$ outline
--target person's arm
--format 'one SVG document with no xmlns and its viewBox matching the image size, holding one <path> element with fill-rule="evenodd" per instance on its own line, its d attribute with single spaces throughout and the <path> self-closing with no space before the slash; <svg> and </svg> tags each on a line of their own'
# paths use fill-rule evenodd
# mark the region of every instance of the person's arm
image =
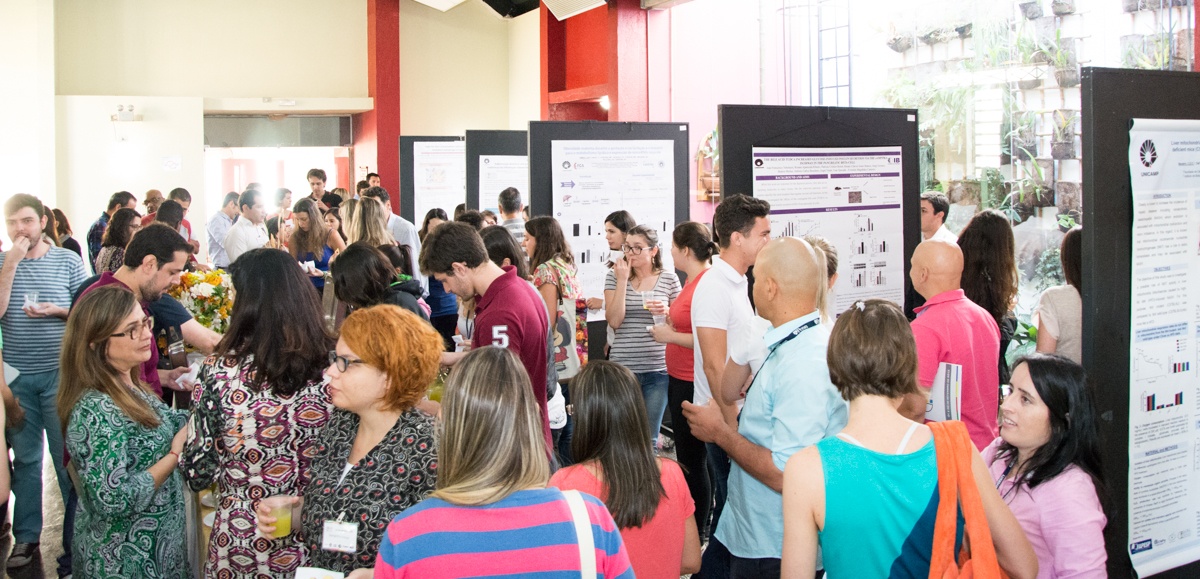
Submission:
<svg viewBox="0 0 1200 579">
<path fill-rule="evenodd" d="M 1054 354 L 1056 352 L 1057 346 L 1057 338 L 1051 335 L 1045 324 L 1044 320 L 1039 320 L 1038 326 L 1036 348 L 1037 352 Z"/>
<path fill-rule="evenodd" d="M 557 286 L 550 283 L 546 283 L 538 286 L 538 291 L 546 305 L 549 320 L 556 320 L 557 314 Z"/>
<path fill-rule="evenodd" d="M 650 332 L 655 341 L 660 343 L 677 345 L 689 349 L 694 349 L 694 334 L 677 332 L 669 325 L 654 325 Z"/>
<path fill-rule="evenodd" d="M 11 248 L 4 255 L 4 262 L 0 270 L 0 319 L 6 314 L 11 296 L 11 292 L 17 266 L 27 253 L 30 247 L 29 239 L 19 236 L 13 243 Z"/>
<path fill-rule="evenodd" d="M 330 229 L 326 244 L 333 249 L 336 254 L 346 249 L 346 244 L 336 229 Z"/>
<path fill-rule="evenodd" d="M 177 380 L 190 370 L 186 367 L 181 367 L 168 370 L 160 369 L 156 369 L 162 388 L 172 390 L 190 392 L 192 388 L 178 384 Z"/>
<path fill-rule="evenodd" d="M 727 423 L 722 416 L 722 408 L 713 403 L 699 406 L 683 401 L 683 412 L 691 428 L 692 433 L 697 439 L 719 445 L 738 465 L 765 485 L 777 492 L 781 492 L 783 484 L 783 472 L 774 464 L 771 450 L 753 443 L 737 432 L 736 428 Z"/>
<path fill-rule="evenodd" d="M 742 397 L 742 393 L 751 375 L 750 365 L 737 363 L 731 360 L 725 366 L 719 389 L 713 388 L 714 398 L 719 394 L 724 404 L 729 405 L 735 404 Z"/>
<path fill-rule="evenodd" d="M 608 324 L 614 330 L 618 329 L 623 323 L 626 311 L 626 295 L 629 282 L 630 269 L 628 262 L 621 258 L 614 266 L 610 272 L 612 276 L 612 288 L 606 277 L 606 288 L 604 292 L 605 310 L 605 317 Z"/>
<path fill-rule="evenodd" d="M 1000 567 L 1014 579 L 1035 578 L 1038 572 L 1038 561 L 1035 553 L 1019 523 L 997 491 L 995 484 L 979 452 L 973 449 L 972 470 L 984 508 Z"/>
<path fill-rule="evenodd" d="M 822 466 L 817 448 L 811 447 L 798 452 L 789 460 L 785 468 L 782 496 L 784 529 L 781 568 L 781 578 L 792 579 L 811 579 L 816 573 L 818 550 L 818 511 L 823 509 L 825 494 Z"/>
<path fill-rule="evenodd" d="M 7 426 L 7 419 L 5 407 L 0 404 L 0 449 L 4 449 L 0 454 L 0 497 L 8 497 L 11 487 L 9 468 L 9 461 L 6 442 L 5 429 Z M 0 383 L 4 382 L 2 372 L 0 372 Z"/>
<path fill-rule="evenodd" d="M 701 567 L 702 556 L 701 543 L 695 518 L 692 514 L 685 518 L 684 541 L 680 573 L 685 575 L 698 573 Z"/>
<path fill-rule="evenodd" d="M 182 324 L 181 329 L 182 336 L 185 342 L 207 355 L 212 354 L 223 335 L 217 333 L 201 324 L 193 318 Z"/>
<path fill-rule="evenodd" d="M 705 327 L 695 327 L 696 344 L 700 347 L 703 363 L 702 369 L 714 394 L 713 399 L 721 409 L 727 423 L 731 425 L 736 425 L 737 415 L 737 406 L 726 404 L 716 392 L 723 383 L 723 376 L 727 361 L 727 330 Z"/>
<path fill-rule="evenodd" d="M 941 341 L 937 333 L 929 329 L 923 324 L 914 322 L 911 327 L 914 337 L 918 360 L 918 385 L 917 392 L 906 394 L 898 410 L 900 414 L 915 422 L 924 423 L 926 408 L 929 401 L 930 392 L 940 361 Z"/>
</svg>

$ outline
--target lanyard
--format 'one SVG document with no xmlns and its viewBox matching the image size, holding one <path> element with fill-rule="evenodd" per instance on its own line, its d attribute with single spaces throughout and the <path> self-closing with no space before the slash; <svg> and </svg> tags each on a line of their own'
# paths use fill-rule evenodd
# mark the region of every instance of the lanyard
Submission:
<svg viewBox="0 0 1200 579">
<path fill-rule="evenodd" d="M 807 330 L 817 326 L 820 322 L 820 315 L 806 323 L 801 325 L 771 347 L 759 370 L 755 375 L 746 391 L 747 395 L 757 381 L 757 377 L 762 374 L 762 370 L 774 354 L 777 351 L 786 343 L 794 339 Z"/>
</svg>

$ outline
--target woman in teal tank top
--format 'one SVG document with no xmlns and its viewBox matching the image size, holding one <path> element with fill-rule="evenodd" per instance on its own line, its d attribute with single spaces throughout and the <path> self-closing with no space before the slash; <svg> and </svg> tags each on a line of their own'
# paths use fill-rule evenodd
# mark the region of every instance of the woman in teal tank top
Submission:
<svg viewBox="0 0 1200 579">
<path fill-rule="evenodd" d="M 810 579 L 822 563 L 828 578 L 928 578 L 938 502 L 937 460 L 930 428 L 901 415 L 901 410 L 913 408 L 917 418 L 924 410 L 924 395 L 916 383 L 917 357 L 913 336 L 903 312 L 892 302 L 881 300 L 859 301 L 839 317 L 830 337 L 827 356 L 831 379 L 850 406 L 849 422 L 842 432 L 794 455 L 787 463 L 784 475 L 783 503 L 784 513 L 783 577 Z M 1013 578 L 1037 576 L 1037 559 L 1021 528 L 993 486 L 983 461 L 975 452 L 974 470 L 1001 567 Z M 959 515 L 959 542 L 963 521 Z"/>
</svg>

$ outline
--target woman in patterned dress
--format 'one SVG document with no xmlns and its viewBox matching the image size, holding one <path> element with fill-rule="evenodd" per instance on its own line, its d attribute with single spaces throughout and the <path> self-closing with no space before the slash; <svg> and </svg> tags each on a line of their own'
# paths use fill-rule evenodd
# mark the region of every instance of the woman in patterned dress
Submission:
<svg viewBox="0 0 1200 579">
<path fill-rule="evenodd" d="M 176 579 L 190 577 L 187 562 L 182 481 L 176 470 L 186 434 L 185 413 L 167 408 L 139 378 L 141 364 L 150 358 L 152 320 L 142 310 L 130 289 L 108 286 L 88 293 L 79 300 L 68 319 L 60 361 L 62 372 L 58 396 L 58 412 L 64 431 L 69 467 L 79 497 L 72 546 L 75 575 L 81 577 L 128 577 Z"/>
<path fill-rule="evenodd" d="M 329 389 L 336 410 L 318 440 L 307 483 L 299 504 L 300 533 L 295 539 L 308 549 L 310 566 L 343 573 L 372 568 L 389 520 L 426 497 L 435 488 L 437 467 L 433 416 L 417 408 L 437 374 L 443 349 L 441 336 L 430 324 L 413 313 L 393 305 L 383 304 L 354 311 L 344 322 L 335 352 L 330 354 Z M 264 536 L 273 533 L 275 520 L 266 505 L 258 507 L 258 529 Z M 336 535 L 325 536 L 331 528 L 354 546 L 339 545 Z"/>
<path fill-rule="evenodd" d="M 328 421 L 332 407 L 321 377 L 333 339 L 325 330 L 321 308 L 316 291 L 294 259 L 278 249 L 256 249 L 240 257 L 232 279 L 236 295 L 228 332 L 200 371 L 193 396 L 192 417 L 181 463 L 188 485 L 196 491 L 217 483 L 218 504 L 209 543 L 204 576 L 224 579 L 291 576 L 307 560 L 305 549 L 289 538 L 269 539 L 255 533 L 254 510 L 261 499 L 275 495 L 297 495 L 306 483 L 317 437 Z"/>
</svg>

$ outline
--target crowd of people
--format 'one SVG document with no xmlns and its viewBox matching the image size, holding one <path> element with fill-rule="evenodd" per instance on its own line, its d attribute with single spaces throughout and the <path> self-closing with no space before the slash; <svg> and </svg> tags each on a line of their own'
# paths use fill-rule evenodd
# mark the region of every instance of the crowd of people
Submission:
<svg viewBox="0 0 1200 579">
<path fill-rule="evenodd" d="M 148 192 L 144 217 L 133 194 L 117 192 L 86 235 L 86 257 L 64 216 L 30 195 L 16 194 L 3 206 L 11 247 L 0 255 L 0 316 L 5 362 L 20 374 L 0 387 L 15 497 L 11 569 L 39 558 L 44 439 L 66 507 L 60 577 L 154 577 L 290 577 L 301 567 L 317 567 L 356 579 L 490 575 L 641 577 L 926 577 L 956 564 L 955 546 L 967 540 L 978 565 L 991 563 L 1012 577 L 1105 577 L 1105 491 L 1092 398 L 1079 358 L 1079 229 L 1065 235 L 1061 257 L 1068 285 L 1044 292 L 1036 353 L 1006 364 L 1017 280 L 1011 227 L 1001 214 L 981 212 L 956 237 L 943 226 L 948 202 L 938 193 L 922 195 L 922 241 L 912 256 L 911 284 L 923 300 L 912 320 L 893 302 L 869 299 L 833 312 L 838 251 L 823 237 L 772 238 L 767 201 L 732 195 L 716 208 L 712 226 L 686 221 L 663 233 L 618 210 L 602 221 L 610 254 L 601 295 L 587 295 L 563 226 L 552 216 L 529 217 L 517 189 L 498 194 L 499 213 L 433 208 L 418 225 L 392 213 L 389 194 L 373 174 L 350 194 L 325 189 L 326 173 L 315 168 L 307 174 L 311 193 L 293 202 L 290 190 L 230 192 L 206 224 L 207 260 L 188 220 L 189 191 Z M 206 328 L 167 293 L 185 270 L 227 270 L 235 296 L 224 333 Z M 935 373 L 943 362 L 963 366 L 962 420 L 928 424 L 924 417 Z M 215 513 L 203 561 L 189 561 L 184 492 L 215 488 Z M 194 373 L 174 355 L 185 345 L 206 357 Z M 677 459 L 664 457 L 659 437 L 668 415 Z M 588 310 L 602 312 L 608 335 L 588 336 Z M 0 492 L 8 496 L 8 466 L 0 464 Z M 604 340 L 603 359 L 587 356 L 596 340 Z"/>
</svg>

